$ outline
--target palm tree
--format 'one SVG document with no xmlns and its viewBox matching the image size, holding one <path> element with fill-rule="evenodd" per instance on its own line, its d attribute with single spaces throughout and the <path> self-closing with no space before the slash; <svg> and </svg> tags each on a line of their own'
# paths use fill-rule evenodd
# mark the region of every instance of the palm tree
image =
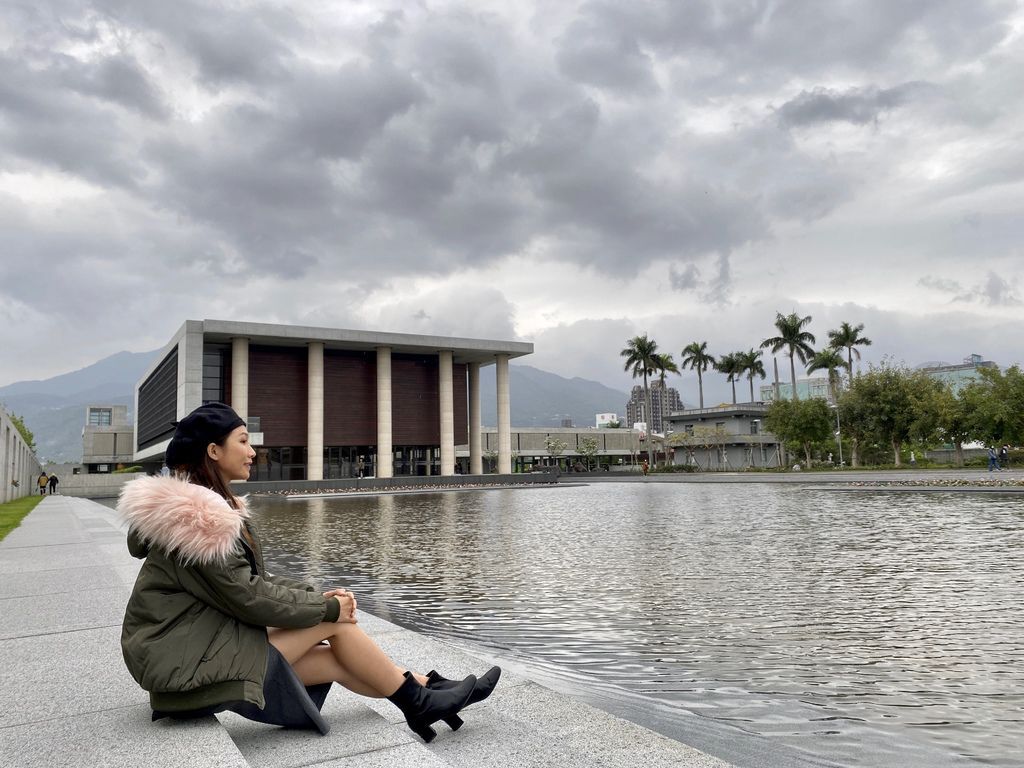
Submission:
<svg viewBox="0 0 1024 768">
<path fill-rule="evenodd" d="M 745 373 L 750 385 L 750 402 L 754 403 L 753 377 L 758 374 L 762 380 L 766 378 L 766 373 L 761 359 L 762 351 L 752 349 L 747 352 L 741 352 L 737 354 L 742 373 Z"/>
<path fill-rule="evenodd" d="M 864 323 L 853 326 L 846 322 L 842 322 L 839 329 L 828 331 L 829 347 L 837 349 L 845 348 L 847 352 L 847 369 L 852 379 L 852 363 L 854 355 L 860 361 L 861 355 L 855 347 L 859 345 L 868 346 L 872 344 L 872 340 L 859 335 L 864 328 Z"/>
<path fill-rule="evenodd" d="M 735 405 L 737 401 L 736 395 L 735 382 L 743 375 L 744 371 L 741 360 L 742 352 L 733 352 L 722 356 L 718 361 L 716 365 L 718 371 L 727 374 L 727 381 L 731 383 L 732 387 L 732 401 Z"/>
<path fill-rule="evenodd" d="M 800 317 L 794 312 L 787 316 L 777 312 L 775 326 L 779 332 L 778 336 L 765 339 L 760 345 L 762 349 L 770 347 L 772 352 L 776 353 L 787 347 L 791 365 L 792 397 L 794 401 L 798 399 L 795 371 L 795 357 L 799 357 L 801 363 L 806 364 L 807 360 L 814 352 L 810 345 L 816 342 L 814 335 L 802 329 L 812 320 L 811 316 Z"/>
<path fill-rule="evenodd" d="M 621 356 L 626 358 L 624 370 L 631 371 L 633 378 L 642 377 L 646 409 L 648 466 L 654 467 L 652 447 L 653 442 L 652 433 L 652 408 L 648 377 L 657 372 L 660 355 L 657 352 L 657 342 L 643 334 L 628 340 L 627 345 L 621 352 Z"/>
<path fill-rule="evenodd" d="M 667 435 L 666 414 L 666 407 L 668 400 L 666 382 L 666 373 L 674 373 L 678 375 L 680 373 L 671 353 L 655 353 L 658 377 L 661 385 L 661 411 L 660 415 L 661 431 L 663 435 Z M 665 467 L 669 463 L 667 450 L 666 448 Z"/>
<path fill-rule="evenodd" d="M 833 403 L 837 403 L 838 385 L 838 370 L 847 367 L 847 361 L 843 359 L 843 355 L 837 348 L 828 347 L 815 353 L 810 360 L 806 372 L 811 373 L 818 370 L 828 370 L 830 395 Z"/>
<path fill-rule="evenodd" d="M 690 368 L 697 371 L 699 387 L 699 407 L 703 410 L 704 404 L 702 380 L 702 373 L 710 368 L 714 369 L 716 364 L 715 358 L 707 352 L 707 341 L 703 342 L 693 342 L 687 345 L 682 351 L 681 365 L 683 369 Z"/>
</svg>

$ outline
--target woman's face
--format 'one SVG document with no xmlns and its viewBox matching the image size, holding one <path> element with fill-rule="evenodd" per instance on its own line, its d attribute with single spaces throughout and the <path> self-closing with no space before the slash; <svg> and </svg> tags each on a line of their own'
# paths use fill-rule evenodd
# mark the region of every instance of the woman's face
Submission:
<svg viewBox="0 0 1024 768">
<path fill-rule="evenodd" d="M 249 434 L 245 426 L 239 426 L 230 433 L 222 446 L 212 443 L 208 446 L 209 454 L 216 463 L 219 471 L 225 481 L 238 480 L 248 480 L 250 473 L 250 469 L 255 452 L 249 443 Z"/>
</svg>

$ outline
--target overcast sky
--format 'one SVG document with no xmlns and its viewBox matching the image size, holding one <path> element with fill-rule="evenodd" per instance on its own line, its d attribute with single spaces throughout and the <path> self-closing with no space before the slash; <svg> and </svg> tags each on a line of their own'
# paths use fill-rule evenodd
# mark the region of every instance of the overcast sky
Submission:
<svg viewBox="0 0 1024 768">
<path fill-rule="evenodd" d="M 163 346 L 185 319 L 213 318 L 533 341 L 535 367 L 627 389 L 619 352 L 631 336 L 646 332 L 678 360 L 684 344 L 705 340 L 714 355 L 754 347 L 773 332 L 775 312 L 809 314 L 820 345 L 840 322 L 865 323 L 866 361 L 958 361 L 974 351 L 1003 365 L 1024 362 L 1020 341 L 1024 307 L 1024 7 L 1008 0 L 657 1 L 212 3 L 187 0 L 6 0 L 0 20 L 0 385 L 74 370 L 120 350 L 143 351 Z M 695 377 L 673 378 L 687 404 L 696 400 Z M 727 397 L 721 375 L 709 375 L 710 398 Z"/>
</svg>

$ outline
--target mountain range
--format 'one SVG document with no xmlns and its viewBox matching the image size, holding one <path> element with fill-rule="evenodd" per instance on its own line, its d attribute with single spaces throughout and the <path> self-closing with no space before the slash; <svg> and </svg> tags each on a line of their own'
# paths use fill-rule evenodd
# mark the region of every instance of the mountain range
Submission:
<svg viewBox="0 0 1024 768">
<path fill-rule="evenodd" d="M 44 460 L 56 463 L 79 462 L 82 457 L 82 435 L 87 405 L 129 405 L 129 412 L 134 407 L 134 386 L 154 360 L 158 350 L 142 353 L 120 352 L 81 369 L 44 380 L 19 381 L 0 388 L 0 401 L 8 412 L 17 414 L 34 434 L 38 455 Z M 528 365 L 511 363 L 510 368 L 511 418 L 513 427 L 558 427 L 567 419 L 578 427 L 593 426 L 595 414 L 613 412 L 623 417 L 629 394 L 593 381 L 576 377 L 569 379 Z M 481 420 L 484 426 L 496 426 L 495 366 L 486 366 L 481 369 Z"/>
</svg>

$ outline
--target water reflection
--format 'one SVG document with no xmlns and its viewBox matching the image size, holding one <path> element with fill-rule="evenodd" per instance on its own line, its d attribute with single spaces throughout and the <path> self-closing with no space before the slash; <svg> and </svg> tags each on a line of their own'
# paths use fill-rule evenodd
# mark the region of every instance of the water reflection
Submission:
<svg viewBox="0 0 1024 768">
<path fill-rule="evenodd" d="M 958 756 L 1006 766 L 1018 764 L 1024 730 L 1024 650 L 1020 590 L 1024 576 L 1024 518 L 1020 496 L 841 494 L 772 486 L 606 484 L 584 487 L 287 501 L 265 498 L 252 500 L 272 564 L 328 584 L 345 584 L 358 592 L 361 605 L 395 620 L 518 653 L 539 667 L 589 684 L 624 689 L 849 765 L 956 765 Z M 684 729 L 671 735 L 691 741 Z"/>
</svg>

